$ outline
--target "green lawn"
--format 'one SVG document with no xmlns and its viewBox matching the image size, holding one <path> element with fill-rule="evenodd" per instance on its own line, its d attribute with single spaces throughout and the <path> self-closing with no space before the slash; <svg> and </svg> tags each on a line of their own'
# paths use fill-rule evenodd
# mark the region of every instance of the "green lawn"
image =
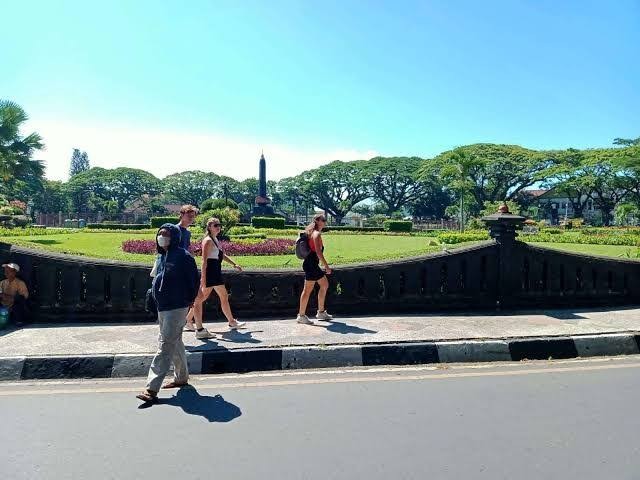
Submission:
<svg viewBox="0 0 640 480">
<path fill-rule="evenodd" d="M 329 262 L 336 265 L 367 261 L 399 258 L 439 251 L 442 247 L 429 244 L 434 238 L 425 237 L 372 235 L 337 235 L 325 234 L 323 237 L 326 249 L 326 255 Z M 121 248 L 122 242 L 128 239 L 151 239 L 154 235 L 147 233 L 123 232 L 121 233 L 80 233 L 23 237 L 0 237 L 0 241 L 17 244 L 27 247 L 44 249 L 55 252 L 139 263 L 152 263 L 153 255 L 130 254 L 123 252 Z M 284 267 L 299 268 L 301 262 L 293 255 L 279 255 L 277 256 L 254 256 L 236 257 L 237 262 L 246 268 L 279 268 Z"/>
<path fill-rule="evenodd" d="M 640 255 L 640 249 L 636 247 L 612 245 L 580 244 L 562 243 L 529 242 L 527 243 L 541 247 L 577 253 L 581 253 L 606 256 L 620 258 L 628 258 L 638 260 L 638 256 Z"/>
</svg>

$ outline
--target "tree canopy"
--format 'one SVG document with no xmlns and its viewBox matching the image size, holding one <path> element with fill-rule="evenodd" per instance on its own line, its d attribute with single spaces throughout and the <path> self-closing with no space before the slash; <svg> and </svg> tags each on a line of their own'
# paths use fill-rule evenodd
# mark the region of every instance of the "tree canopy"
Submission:
<svg viewBox="0 0 640 480">
<path fill-rule="evenodd" d="M 340 224 L 342 220 L 357 203 L 371 197 L 371 189 L 370 184 L 367 180 L 366 167 L 367 162 L 362 160 L 347 162 L 337 160 L 316 169 L 306 171 L 296 178 L 301 186 L 303 194 L 314 206 L 324 210 L 335 218 L 336 222 Z"/>
<path fill-rule="evenodd" d="M 26 112 L 16 103 L 6 100 L 0 100 L 0 181 L 0 193 L 10 197 L 23 200 L 41 190 L 44 176 L 44 162 L 32 158 L 37 151 L 44 149 L 44 145 L 41 136 L 34 132 L 25 136 L 21 135 L 21 129 L 28 118 Z"/>
</svg>

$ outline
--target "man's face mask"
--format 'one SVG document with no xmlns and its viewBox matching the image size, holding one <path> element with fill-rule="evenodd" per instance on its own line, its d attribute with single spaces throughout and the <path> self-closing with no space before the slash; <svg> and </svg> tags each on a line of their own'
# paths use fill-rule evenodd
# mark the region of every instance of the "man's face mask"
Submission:
<svg viewBox="0 0 640 480">
<path fill-rule="evenodd" d="M 170 237 L 167 237 L 160 235 L 157 236 L 157 241 L 159 246 L 165 248 L 169 246 L 171 242 L 171 241 Z"/>
</svg>

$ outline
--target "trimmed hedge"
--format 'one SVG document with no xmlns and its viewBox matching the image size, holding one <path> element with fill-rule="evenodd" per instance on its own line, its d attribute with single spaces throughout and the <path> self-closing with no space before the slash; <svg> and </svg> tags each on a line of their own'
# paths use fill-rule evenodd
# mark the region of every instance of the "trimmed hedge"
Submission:
<svg viewBox="0 0 640 480">
<path fill-rule="evenodd" d="M 177 216 L 166 216 L 152 217 L 150 220 L 150 224 L 151 228 L 158 228 L 162 226 L 163 224 L 168 223 L 177 224 L 179 221 L 179 215 L 175 215 Z"/>
<path fill-rule="evenodd" d="M 251 225 L 255 228 L 266 228 L 281 229 L 285 229 L 285 219 L 281 217 L 253 217 L 251 220 Z"/>
<path fill-rule="evenodd" d="M 90 223 L 86 225 L 86 228 L 97 230 L 143 230 L 149 228 L 149 224 L 122 224 L 100 223 Z"/>
<path fill-rule="evenodd" d="M 640 246 L 640 236 L 634 235 L 615 234 L 607 235 L 603 234 L 593 235 L 587 235 L 576 232 L 569 232 L 558 234 L 549 234 L 544 232 L 539 234 L 521 235 L 520 240 L 528 242 L 561 243 L 586 244 L 628 246 Z"/>
<path fill-rule="evenodd" d="M 413 222 L 409 221 L 391 220 L 386 220 L 383 225 L 385 231 L 394 232 L 411 232 L 413 227 Z"/>
<path fill-rule="evenodd" d="M 443 244 L 457 244 L 467 242 L 488 240 L 490 237 L 488 232 L 474 232 L 456 233 L 451 232 L 447 233 L 442 233 L 437 235 L 438 241 Z"/>
</svg>

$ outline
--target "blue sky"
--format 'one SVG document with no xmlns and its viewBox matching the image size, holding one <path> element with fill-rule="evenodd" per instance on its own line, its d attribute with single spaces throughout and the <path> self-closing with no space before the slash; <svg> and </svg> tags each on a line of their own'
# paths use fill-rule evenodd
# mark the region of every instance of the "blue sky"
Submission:
<svg viewBox="0 0 640 480">
<path fill-rule="evenodd" d="M 332 160 L 363 158 L 374 154 L 431 156 L 458 145 L 479 142 L 514 143 L 533 148 L 595 147 L 609 145 L 614 137 L 640 136 L 640 1 L 406 1 L 196 1 L 183 2 L 111 0 L 107 2 L 2 0 L 4 46 L 13 45 L 3 53 L 0 96 L 20 103 L 32 117 L 28 127 L 44 135 L 48 149 L 40 156 L 47 161 L 49 178 L 64 178 L 73 146 L 87 150 L 93 164 L 104 166 L 127 165 L 147 169 L 160 176 L 187 168 L 210 170 L 240 178 L 255 175 L 260 147 L 265 149 L 272 178 L 290 175 Z"/>
</svg>

